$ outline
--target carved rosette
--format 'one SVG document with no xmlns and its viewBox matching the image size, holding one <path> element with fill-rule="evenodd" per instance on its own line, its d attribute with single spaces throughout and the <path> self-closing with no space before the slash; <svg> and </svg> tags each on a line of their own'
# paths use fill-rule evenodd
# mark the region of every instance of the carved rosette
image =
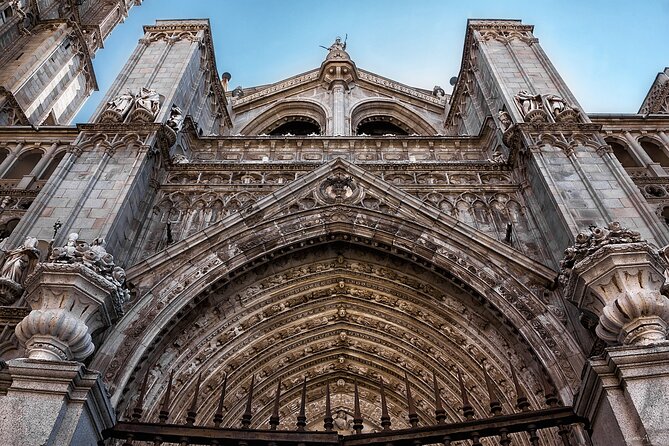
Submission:
<svg viewBox="0 0 669 446">
<path fill-rule="evenodd" d="M 613 222 L 606 228 L 596 228 L 589 234 L 579 234 L 574 246 L 566 250 L 564 259 L 561 263 L 561 277 L 565 290 L 566 297 L 586 313 L 598 317 L 598 323 L 595 330 L 598 337 L 610 344 L 646 345 L 667 339 L 667 329 L 669 325 L 669 299 L 661 291 L 665 282 L 666 264 L 647 242 L 642 241 L 638 233 L 620 227 L 619 223 Z"/>
<path fill-rule="evenodd" d="M 95 349 L 90 335 L 95 331 L 108 327 L 120 316 L 115 304 L 117 286 L 82 263 L 40 263 L 33 274 L 26 280 L 26 300 L 32 309 L 29 315 L 18 324 L 15 331 L 19 343 L 25 347 L 28 358 L 46 360 L 82 360 L 89 356 Z"/>
</svg>

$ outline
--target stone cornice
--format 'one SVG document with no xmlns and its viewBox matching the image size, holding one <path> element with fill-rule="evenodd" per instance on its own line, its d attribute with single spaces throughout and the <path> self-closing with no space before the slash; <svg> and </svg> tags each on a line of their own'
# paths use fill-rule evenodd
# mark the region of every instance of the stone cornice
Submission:
<svg viewBox="0 0 669 446">
<path fill-rule="evenodd" d="M 288 91 L 295 88 L 307 86 L 319 79 L 319 75 L 320 69 L 315 69 L 289 78 L 274 84 L 269 85 L 262 89 L 247 96 L 232 100 L 232 105 L 234 109 L 250 103 L 272 95 Z M 358 79 L 372 85 L 379 87 L 426 102 L 438 107 L 443 107 L 448 97 L 442 100 L 429 94 L 420 91 L 416 89 L 370 72 L 356 68 Z"/>
</svg>

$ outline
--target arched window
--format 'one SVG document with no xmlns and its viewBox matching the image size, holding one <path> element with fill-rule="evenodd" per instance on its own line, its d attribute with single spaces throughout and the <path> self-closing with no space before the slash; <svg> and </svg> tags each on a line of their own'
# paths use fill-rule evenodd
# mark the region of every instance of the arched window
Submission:
<svg viewBox="0 0 669 446">
<path fill-rule="evenodd" d="M 7 157 L 9 153 L 10 152 L 6 149 L 0 149 L 0 163 L 2 163 Z"/>
<path fill-rule="evenodd" d="M 614 140 L 607 140 L 607 142 L 612 148 L 615 156 L 622 165 L 624 167 L 641 167 L 636 161 L 630 154 L 627 148 L 620 143 Z"/>
<path fill-rule="evenodd" d="M 409 135 L 407 129 L 403 128 L 402 124 L 395 120 L 394 118 L 386 116 L 374 116 L 363 119 L 356 128 L 356 135 L 368 135 L 372 136 L 395 135 Z"/>
<path fill-rule="evenodd" d="M 667 224 L 669 227 L 669 206 L 665 206 L 662 210 L 662 211 L 661 215 L 664 220 L 665 224 Z"/>
<path fill-rule="evenodd" d="M 47 180 L 53 173 L 62 159 L 63 159 L 67 151 L 61 151 L 60 153 L 56 154 L 56 156 L 52 159 L 47 168 L 41 175 L 40 180 Z"/>
<path fill-rule="evenodd" d="M 669 158 L 661 146 L 654 141 L 648 138 L 642 138 L 638 141 L 642 147 L 652 160 L 657 163 L 664 167 L 669 167 Z"/>
<path fill-rule="evenodd" d="M 305 116 L 287 116 L 274 123 L 263 132 L 272 136 L 293 135 L 305 136 L 313 134 L 317 135 L 321 135 L 321 128 L 316 120 Z"/>
<path fill-rule="evenodd" d="M 31 173 L 34 168 L 40 160 L 43 154 L 40 150 L 33 150 L 20 155 L 19 158 L 14 163 L 5 176 L 8 179 L 19 179 Z"/>
<path fill-rule="evenodd" d="M 19 221 L 19 219 L 11 219 L 4 223 L 0 224 L 0 240 L 3 240 L 9 236 L 17 225 Z"/>
</svg>

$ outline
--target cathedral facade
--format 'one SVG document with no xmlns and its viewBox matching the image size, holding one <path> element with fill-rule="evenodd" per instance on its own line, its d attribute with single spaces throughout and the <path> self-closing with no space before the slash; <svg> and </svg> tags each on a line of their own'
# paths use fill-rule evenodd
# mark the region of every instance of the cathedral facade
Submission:
<svg viewBox="0 0 669 446">
<path fill-rule="evenodd" d="M 96 85 L 91 59 L 113 27 L 140 1 L 109 0 L 93 9 L 92 2 L 5 2 L 0 38 L 4 61 L 0 73 L 0 225 L 3 251 L 0 279 L 0 435 L 2 444 L 316 444 L 657 445 L 669 445 L 669 342 L 669 286 L 669 68 L 658 75 L 637 114 L 586 114 L 542 49 L 532 27 L 515 20 L 469 20 L 461 67 L 451 94 L 407 86 L 358 67 L 337 37 L 318 68 L 269 85 L 228 89 L 229 73 L 218 74 L 208 20 L 160 20 L 144 29 L 144 36 L 88 124 L 67 125 Z"/>
</svg>

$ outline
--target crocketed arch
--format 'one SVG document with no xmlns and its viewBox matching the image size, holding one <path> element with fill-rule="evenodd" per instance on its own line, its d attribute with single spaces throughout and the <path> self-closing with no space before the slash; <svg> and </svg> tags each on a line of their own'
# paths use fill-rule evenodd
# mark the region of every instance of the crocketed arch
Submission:
<svg viewBox="0 0 669 446">
<path fill-rule="evenodd" d="M 227 218 L 128 270 L 128 277 L 141 297 L 108 336 L 90 366 L 102 371 L 112 391 L 112 400 L 122 412 L 128 408 L 145 373 L 149 373 L 145 407 L 150 417 L 154 417 L 171 372 L 174 378 L 173 417 L 182 417 L 197 377 L 202 373 L 201 417 L 210 421 L 224 373 L 228 375 L 229 393 L 227 425 L 236 425 L 251 374 L 256 377 L 255 426 L 264 423 L 278 379 L 284 382 L 282 405 L 286 414 L 291 412 L 302 376 L 309 376 L 308 397 L 312 420 L 319 416 L 324 381 L 336 384 L 334 406 L 350 411 L 350 384 L 357 378 L 364 394 L 365 419 L 378 420 L 378 379 L 384 379 L 395 414 L 401 413 L 403 395 L 402 374 L 408 372 L 422 416 L 432 411 L 431 376 L 436 372 L 453 419 L 457 419 L 455 367 L 461 368 L 481 414 L 487 402 L 482 386 L 482 367 L 486 366 L 504 393 L 510 395 L 510 370 L 505 359 L 511 357 L 534 406 L 541 397 L 541 377 L 549 377 L 566 403 L 570 403 L 580 364 L 570 364 L 579 348 L 531 287 L 532 282 L 540 289 L 553 278 L 553 272 L 475 230 L 457 225 L 455 220 L 439 212 L 425 209 L 409 219 L 402 210 L 420 208 L 421 202 L 394 189 L 372 189 L 376 178 L 338 159 L 304 177 L 305 185 L 287 201 L 278 193 L 255 204 L 253 209 Z M 377 210 L 364 207 L 365 201 L 328 205 L 320 202 L 307 208 L 300 206 L 301 194 L 311 191 L 345 168 L 355 175 L 356 186 L 370 199 L 383 200 Z M 526 276 L 530 282 L 521 283 L 516 278 Z"/>
<path fill-rule="evenodd" d="M 289 122 L 300 120 L 318 125 L 321 134 L 325 134 L 327 118 L 325 110 L 318 103 L 307 100 L 285 100 L 277 103 L 246 125 L 241 131 L 241 135 L 250 135 L 269 134 L 278 127 Z"/>
<path fill-rule="evenodd" d="M 375 99 L 359 102 L 351 111 L 351 129 L 353 134 L 356 134 L 359 126 L 363 123 L 372 120 L 385 120 L 398 127 L 408 134 L 433 135 L 437 133 L 433 127 L 417 114 L 402 105 L 398 101 L 390 100 Z"/>
</svg>

